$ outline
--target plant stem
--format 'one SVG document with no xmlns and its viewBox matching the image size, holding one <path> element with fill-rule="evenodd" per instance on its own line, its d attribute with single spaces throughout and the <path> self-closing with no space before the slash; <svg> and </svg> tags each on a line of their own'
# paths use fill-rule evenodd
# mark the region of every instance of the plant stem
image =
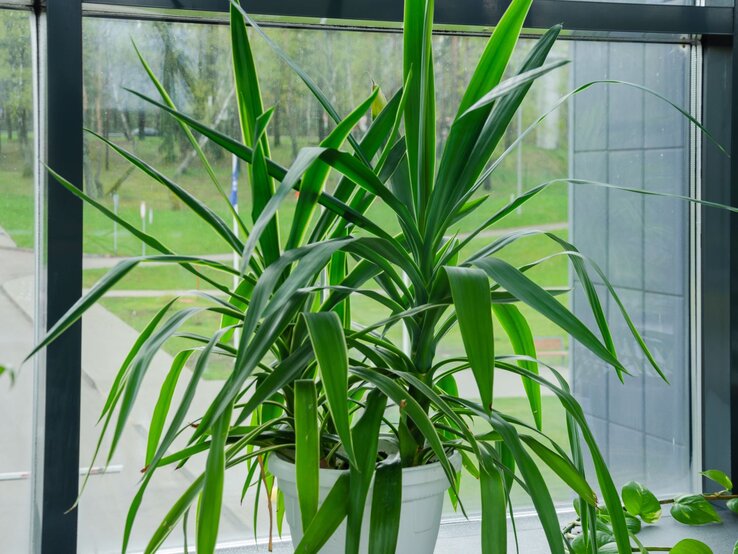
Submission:
<svg viewBox="0 0 738 554">
<path fill-rule="evenodd" d="M 273 508 L 272 503 L 271 490 L 267 482 L 264 463 L 262 455 L 257 457 L 260 470 L 260 474 L 266 494 L 267 504 L 269 519 L 268 552 L 272 552 L 273 548 Z"/>
<path fill-rule="evenodd" d="M 702 495 L 707 501 L 722 500 L 729 500 L 738 498 L 738 494 L 729 494 L 731 495 L 723 494 L 704 494 Z M 660 504 L 663 505 L 674 503 L 676 499 L 674 498 L 670 498 L 668 499 L 664 499 L 659 501 Z"/>
</svg>

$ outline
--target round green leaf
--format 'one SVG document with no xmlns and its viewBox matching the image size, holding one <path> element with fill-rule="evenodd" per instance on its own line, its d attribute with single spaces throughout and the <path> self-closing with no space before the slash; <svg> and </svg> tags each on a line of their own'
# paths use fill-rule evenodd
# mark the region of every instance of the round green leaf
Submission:
<svg viewBox="0 0 738 554">
<path fill-rule="evenodd" d="M 596 531 L 596 543 L 598 548 L 597 552 L 605 554 L 611 552 L 617 554 L 617 547 L 613 550 L 603 550 L 603 548 L 607 548 L 610 544 L 615 545 L 612 534 L 598 528 Z M 575 537 L 571 542 L 571 547 L 574 554 L 587 554 L 591 551 L 587 546 L 584 533 Z"/>
<path fill-rule="evenodd" d="M 694 539 L 683 539 L 676 544 L 669 552 L 672 554 L 713 554 L 712 550 L 709 546 L 702 542 Z"/>
<path fill-rule="evenodd" d="M 732 490 L 733 484 L 731 480 L 724 472 L 717 470 L 707 470 L 703 472 L 702 471 L 702 475 L 715 482 L 719 484 L 726 490 Z"/>
<path fill-rule="evenodd" d="M 671 515 L 678 521 L 687 525 L 702 525 L 712 523 L 719 523 L 721 520 L 714 508 L 702 495 L 685 495 L 676 499 L 671 509 Z"/>
<path fill-rule="evenodd" d="M 611 521 L 609 514 L 606 508 L 600 508 L 597 514 L 597 528 L 608 532 L 613 533 L 610 525 Z M 641 520 L 637 517 L 625 511 L 625 516 L 626 526 L 631 534 L 636 534 L 640 532 L 642 527 Z"/>
<path fill-rule="evenodd" d="M 733 512 L 738 514 L 738 498 L 733 498 L 726 503 L 727 508 L 731 510 Z"/>
<path fill-rule="evenodd" d="M 641 484 L 634 481 L 625 484 L 622 490 L 622 499 L 626 509 L 631 515 L 640 517 L 647 523 L 654 523 L 661 517 L 661 506 L 655 495 Z"/>
</svg>

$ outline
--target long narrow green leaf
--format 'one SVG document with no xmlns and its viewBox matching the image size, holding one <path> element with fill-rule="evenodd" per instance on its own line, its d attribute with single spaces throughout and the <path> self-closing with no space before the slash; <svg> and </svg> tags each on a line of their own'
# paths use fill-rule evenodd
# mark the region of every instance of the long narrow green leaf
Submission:
<svg viewBox="0 0 738 554">
<path fill-rule="evenodd" d="M 231 0 L 231 6 L 237 10 L 246 21 L 265 41 L 276 55 L 286 63 L 298 76 L 302 80 L 324 109 L 329 116 L 338 124 L 342 119 L 325 94 L 311 77 L 274 42 L 248 14 L 240 5 L 238 0 Z M 349 142 L 363 162 L 368 165 L 368 161 L 365 157 L 360 146 L 354 138 L 349 136 Z"/>
<path fill-rule="evenodd" d="M 256 128 L 256 120 L 264 111 L 256 66 L 254 60 L 245 22 L 241 13 L 232 5 L 230 11 L 230 30 L 234 78 L 236 85 L 237 102 L 243 140 L 245 144 L 254 148 L 257 137 Z M 263 143 L 265 156 L 269 157 L 268 144 L 265 136 L 259 141 Z"/>
<path fill-rule="evenodd" d="M 220 417 L 214 426 L 205 469 L 202 493 L 200 499 L 197 522 L 197 552 L 201 554 L 214 554 L 218 537 L 218 532 L 222 508 L 226 458 L 225 453 L 226 442 L 230 423 L 231 409 L 227 409 Z"/>
<path fill-rule="evenodd" d="M 171 263 L 183 265 L 187 264 L 202 265 L 231 273 L 235 270 L 217 262 L 192 256 L 162 255 L 130 258 L 122 261 L 115 266 L 89 290 L 87 294 L 78 300 L 52 327 L 26 358 L 27 361 L 40 350 L 52 342 L 73 324 L 77 322 L 88 309 L 98 301 L 101 297 L 141 262 L 158 262 Z"/>
<path fill-rule="evenodd" d="M 93 207 L 109 219 L 119 224 L 137 238 L 155 250 L 163 254 L 174 255 L 174 252 L 152 236 L 142 232 L 133 225 L 87 195 L 64 178 L 51 169 L 47 167 L 47 171 L 54 177 L 56 182 L 60 184 L 71 193 Z M 222 284 L 217 282 L 206 274 L 200 272 L 190 264 L 182 263 L 182 267 L 207 283 L 226 294 L 230 293 L 229 289 Z"/>
<path fill-rule="evenodd" d="M 545 119 L 573 96 L 599 84 L 618 85 L 637 89 L 661 100 L 672 107 L 699 129 L 702 134 L 721 152 L 729 157 L 728 153 L 715 137 L 691 114 L 664 96 L 643 85 L 617 80 L 609 79 L 591 81 L 580 86 L 563 96 L 549 109 L 527 128 L 496 158 L 494 162 L 487 167 L 477 180 L 473 187 L 468 190 L 467 195 L 471 195 L 483 185 L 486 180 L 511 152 L 515 151 L 516 147 Z"/>
<path fill-rule="evenodd" d="M 254 160 L 254 150 L 240 142 L 201 122 L 184 113 L 159 102 L 146 95 L 131 89 L 124 89 L 149 104 L 154 106 L 169 114 L 177 120 L 183 122 L 197 132 L 202 134 L 218 145 L 245 162 L 251 164 Z M 269 158 L 266 161 L 269 174 L 275 179 L 281 181 L 284 177 L 287 171 L 286 169 Z"/>
<path fill-rule="evenodd" d="M 482 519 L 481 526 L 481 542 L 483 554 L 507 553 L 507 526 L 506 515 L 507 497 L 504 479 L 500 471 L 494 464 L 491 454 L 487 448 L 482 448 L 479 463 L 479 467 L 481 502 L 482 507 L 481 514 Z"/>
<path fill-rule="evenodd" d="M 542 231 L 529 230 L 523 232 L 513 233 L 498 241 L 498 246 L 490 245 L 481 256 L 500 249 L 512 243 L 517 239 L 529 236 L 543 235 L 561 246 L 564 250 L 538 260 L 521 267 L 520 271 L 525 271 L 555 257 L 564 255 L 568 257 L 585 289 L 590 306 L 595 316 L 596 321 L 605 341 L 605 345 L 615 356 L 615 350 L 607 319 L 604 314 L 599 298 L 585 264 L 587 263 L 595 270 L 604 286 L 617 305 L 633 337 L 651 365 L 661 378 L 669 382 L 629 315 L 622 301 L 604 271 L 590 258 L 582 254 L 571 244 L 554 233 Z M 476 253 L 470 260 L 478 259 Z"/>
<path fill-rule="evenodd" d="M 324 544 L 330 538 L 346 516 L 349 497 L 349 474 L 343 474 L 338 479 L 326 497 L 311 524 L 305 531 L 302 539 L 295 549 L 295 554 L 316 554 Z"/>
<path fill-rule="evenodd" d="M 410 417 L 423 435 L 443 468 L 451 487 L 455 489 L 455 472 L 449 460 L 439 435 L 425 412 L 418 402 L 393 380 L 378 372 L 358 367 L 351 367 L 350 372 L 373 384 L 391 399 L 399 406 L 403 406 L 402 410 Z"/>
<path fill-rule="evenodd" d="M 211 352 L 222 336 L 229 329 L 225 328 L 214 333 L 210 341 L 201 352 L 195 365 L 194 370 L 178 407 L 166 432 L 155 453 L 147 470 L 147 473 L 153 470 L 172 444 L 178 433 L 179 428 L 182 424 L 191 405 L 203 374 L 208 364 Z M 218 414 L 218 418 L 222 417 L 230 407 L 230 403 L 226 408 Z"/>
<path fill-rule="evenodd" d="M 178 123 L 200 160 L 216 190 L 243 232 L 248 236 L 248 230 L 242 219 L 230 201 L 219 181 L 212 166 L 209 162 L 202 148 L 190 129 L 184 122 L 178 120 Z M 133 41 L 133 46 L 136 53 L 150 80 L 160 94 L 162 101 L 175 110 L 176 106 L 166 89 L 157 77 L 135 43 Z"/>
<path fill-rule="evenodd" d="M 332 419 L 347 455 L 352 465 L 357 466 L 349 423 L 348 408 L 346 401 L 346 392 L 348 385 L 348 355 L 345 337 L 340 320 L 335 312 L 324 312 L 322 313 L 305 313 L 304 316 L 319 369 Z"/>
<path fill-rule="evenodd" d="M 482 269 L 494 280 L 525 303 L 570 334 L 581 344 L 610 365 L 624 373 L 629 373 L 626 369 L 583 323 L 549 293 L 532 281 L 516 268 L 497 258 L 488 257 L 474 262 L 476 266 Z"/>
<path fill-rule="evenodd" d="M 162 522 L 151 538 L 145 550 L 145 554 L 153 554 L 158 550 L 181 518 L 200 492 L 203 486 L 204 478 L 203 474 L 191 484 L 183 494 L 172 506 Z"/>
<path fill-rule="evenodd" d="M 537 358 L 535 344 L 532 333 L 527 321 L 516 306 L 509 304 L 493 304 L 492 309 L 501 326 L 505 331 L 516 354 Z M 537 383 L 524 378 L 522 380 L 531 409 L 536 426 L 539 430 L 542 429 L 542 408 L 540 387 Z M 520 364 L 532 373 L 538 373 L 538 367 L 536 363 L 524 361 Z"/>
<path fill-rule="evenodd" d="M 505 443 L 511 450 L 517 464 L 528 488 L 531 499 L 535 506 L 549 546 L 551 554 L 564 554 L 565 552 L 558 519 L 553 501 L 546 483 L 538 468 L 527 452 L 523 448 L 518 434 L 514 427 L 493 411 L 489 417 L 494 429 L 501 434 Z"/>
<path fill-rule="evenodd" d="M 607 466 L 588 424 L 582 408 L 569 391 L 567 382 L 556 369 L 550 366 L 546 366 L 555 376 L 559 384 L 558 387 L 538 375 L 531 373 L 517 365 L 504 362 L 498 359 L 495 365 L 500 369 L 511 372 L 538 382 L 542 386 L 546 387 L 557 396 L 567 413 L 576 423 L 589 450 L 600 488 L 611 521 L 610 521 L 619 551 L 627 553 L 630 549 L 629 535 L 621 500 Z M 535 360 L 540 365 L 540 360 Z"/>
<path fill-rule="evenodd" d="M 483 271 L 471 268 L 446 267 L 454 305 L 464 346 L 476 381 L 482 403 L 488 411 L 492 408 L 494 376 L 494 339 L 492 319 L 492 309 L 488 277 Z"/>
<path fill-rule="evenodd" d="M 233 372 L 207 410 L 193 438 L 197 438 L 205 434 L 214 420 L 239 393 L 243 385 L 282 331 L 290 324 L 301 303 L 301 296 L 297 293 L 328 261 L 335 251 L 357 239 L 344 239 L 310 245 L 286 252 L 279 260 L 267 268 L 254 289 L 241 334 L 238 356 L 235 363 Z M 263 383 L 280 384 L 265 396 L 259 396 L 262 390 L 257 387 L 252 398 L 241 412 L 243 417 L 258 405 L 250 401 L 255 397 L 262 401 L 267 399 L 277 392 L 286 381 L 281 381 L 287 374 L 293 379 L 296 374 L 272 373 Z M 272 292 L 285 267 L 303 257 L 304 263 L 299 264 L 269 301 Z M 257 325 L 268 304 L 271 316 L 263 321 L 257 331 Z M 300 371 L 300 368 L 291 367 L 289 371 Z"/>
<path fill-rule="evenodd" d="M 189 349 L 180 352 L 175 356 L 170 369 L 163 383 L 150 421 L 145 461 L 146 465 L 150 464 L 158 446 L 160 437 L 164 427 L 176 386 L 182 371 L 194 350 Z"/>
<path fill-rule="evenodd" d="M 402 469 L 400 457 L 395 455 L 386 460 L 378 466 L 375 475 L 371 508 L 369 544 L 369 552 L 375 553 L 392 553 L 396 551 L 397 539 L 399 530 L 402 500 Z"/>
<path fill-rule="evenodd" d="M 87 132 L 91 134 L 103 142 L 129 162 L 153 179 L 163 185 L 185 204 L 191 211 L 205 222 L 235 250 L 239 251 L 243 249 L 243 244 L 226 222 L 209 207 L 179 185 L 174 182 L 139 157 L 114 143 L 98 133 L 88 129 Z"/>
<path fill-rule="evenodd" d="M 391 99 L 377 117 L 373 119 L 372 124 L 360 143 L 361 148 L 368 158 L 373 158 L 382 147 L 383 143 L 388 142 L 393 132 L 393 126 L 396 119 L 401 119 L 401 104 L 403 91 L 399 90 Z M 329 229 L 336 221 L 336 214 L 323 212 L 310 235 L 309 243 L 324 239 Z M 356 184 L 344 176 L 335 188 L 333 195 L 334 199 L 342 203 L 349 202 L 356 189 Z"/>
<path fill-rule="evenodd" d="M 254 224 L 250 235 L 243 249 L 241 267 L 242 274 L 248 266 L 257 243 L 262 235 L 272 223 L 281 203 L 296 185 L 313 162 L 318 159 L 324 150 L 320 148 L 305 148 L 300 151 L 279 187 L 269 198 Z"/>
<path fill-rule="evenodd" d="M 302 524 L 302 529 L 307 529 L 318 511 L 319 499 L 320 441 L 319 434 L 319 426 L 317 409 L 318 405 L 315 383 L 309 380 L 296 380 L 294 387 L 295 460 L 296 481 Z"/>
<path fill-rule="evenodd" d="M 293 248 L 300 245 L 308 230 L 309 222 L 314 212 L 320 194 L 323 190 L 329 174 L 330 167 L 322 163 L 312 165 L 303 178 L 296 208 L 294 213 L 286 248 Z M 378 89 L 375 89 L 370 96 L 360 104 L 343 120 L 338 124 L 319 145 L 328 148 L 340 148 L 353 129 L 366 114 L 369 110 L 377 95 Z"/>
<path fill-rule="evenodd" d="M 558 60 L 535 68 L 522 71 L 515 76 L 503 81 L 488 92 L 458 117 L 461 118 L 467 117 L 476 111 L 495 102 L 498 99 L 518 89 L 530 84 L 537 79 L 552 71 L 570 63 L 569 60 Z"/>
<path fill-rule="evenodd" d="M 269 173 L 266 160 L 270 157 L 268 139 L 264 132 L 260 133 L 259 126 L 263 124 L 260 120 L 264 113 L 262 98 L 256 69 L 244 19 L 238 10 L 231 6 L 230 13 L 231 23 L 230 27 L 233 67 L 238 109 L 243 142 L 254 150 L 253 162 L 248 166 L 252 196 L 251 212 L 253 221 L 257 221 L 275 191 L 274 184 Z M 279 225 L 276 213 L 265 226 L 260 242 L 265 263 L 270 263 L 279 256 Z"/>
<path fill-rule="evenodd" d="M 549 448 L 540 441 L 534 437 L 529 435 L 520 435 L 521 440 L 573 490 L 583 499 L 592 506 L 597 506 L 597 499 L 595 493 L 589 485 L 584 477 L 571 462 L 556 452 Z"/>
<path fill-rule="evenodd" d="M 435 151 L 436 147 L 435 134 L 435 98 L 432 47 L 432 31 L 434 11 L 434 0 L 407 0 L 405 4 L 403 42 L 403 79 L 407 84 L 407 100 L 404 112 L 405 129 L 410 177 L 417 214 L 423 213 L 432 189 L 435 170 Z"/>
<path fill-rule="evenodd" d="M 491 106 L 486 106 L 462 118 L 463 114 L 486 93 L 499 84 L 519 38 L 523 23 L 533 0 L 513 0 L 490 37 L 460 103 L 457 115 L 451 128 L 442 153 L 438 176 L 438 184 L 434 190 L 428 219 L 436 224 L 429 227 L 425 237 L 434 237 L 440 229 L 436 226 L 443 212 L 453 206 L 452 198 L 458 195 L 458 189 L 465 190 L 471 183 L 461 183 L 458 179 L 466 165 L 473 162 L 468 157 L 491 110 Z"/>
<path fill-rule="evenodd" d="M 362 416 L 352 430 L 352 440 L 355 450 L 356 466 L 350 468 L 349 504 L 348 509 L 345 554 L 358 554 L 360 546 L 362 525 L 367 496 L 375 471 L 378 452 L 378 442 L 382 420 L 387 402 L 387 397 L 377 389 L 369 393 Z"/>
</svg>

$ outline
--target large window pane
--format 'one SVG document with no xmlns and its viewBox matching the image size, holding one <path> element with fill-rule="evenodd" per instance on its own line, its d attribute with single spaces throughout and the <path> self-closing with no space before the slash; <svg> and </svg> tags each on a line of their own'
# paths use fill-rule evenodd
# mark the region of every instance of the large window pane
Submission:
<svg viewBox="0 0 738 554">
<path fill-rule="evenodd" d="M 34 160 L 31 20 L 27 12 L 0 10 L 0 346 L 0 364 L 17 369 L 34 344 L 34 260 Z M 0 458 L 0 533 L 3 550 L 9 552 L 28 552 L 30 509 L 30 485 L 33 403 L 33 364 L 29 363 L 20 374 L 14 387 L 10 388 L 7 376 L 0 377 Z"/>
<path fill-rule="evenodd" d="M 627 367 L 643 369 L 622 384 L 577 344 L 573 349 L 573 385 L 586 410 L 599 441 L 619 481 L 634 479 L 649 482 L 657 492 L 670 493 L 690 489 L 690 382 L 689 209 L 685 203 L 610 190 L 573 187 L 570 231 L 576 244 L 604 269 L 670 382 L 669 387 L 659 378 L 636 348 L 616 304 L 610 300 L 604 308 L 615 333 L 616 347 Z M 667 104 L 639 90 L 614 85 L 576 98 L 573 104 L 572 176 L 652 191 L 683 195 L 690 194 L 690 160 L 688 122 Z M 578 84 L 594 79 L 617 79 L 643 84 L 688 109 L 690 85 L 690 51 L 687 46 L 663 44 L 613 44 L 600 43 L 574 46 L 573 80 Z M 577 287 L 573 300 L 574 311 L 585 317 L 588 313 L 581 288 Z"/>
<path fill-rule="evenodd" d="M 539 229 L 576 242 L 602 266 L 670 377 L 671 387 L 657 380 L 641 359 L 629 355 L 636 350 L 614 304 L 600 291 L 621 355 L 636 375 L 621 385 L 570 342 L 569 337 L 528 309 L 539 356 L 567 376 L 586 410 L 618 479 L 643 478 L 656 490 L 689 489 L 689 369 L 688 224 L 686 208 L 670 201 L 560 183 L 473 240 L 463 254 L 467 255 L 511 231 Z M 123 86 L 157 97 L 130 44 L 133 39 L 179 107 L 228 134 L 238 136 L 227 26 L 138 22 L 94 18 L 85 21 L 85 125 L 154 165 L 230 221 L 228 209 L 175 122 L 124 90 Z M 463 237 L 516 194 L 548 180 L 570 176 L 610 181 L 627 186 L 684 193 L 689 190 L 687 127 L 678 113 L 642 93 L 599 86 L 560 107 L 506 157 L 480 193 L 492 195 L 482 209 L 457 229 Z M 94 426 L 114 375 L 132 343 L 165 299 L 182 296 L 177 305 L 196 305 L 200 300 L 185 291 L 210 287 L 178 269 L 152 264 L 136 270 L 84 320 L 83 466 L 90 461 L 98 431 Z M 496 153 L 502 156 L 517 136 L 575 84 L 602 78 L 625 79 L 654 88 L 681 106 L 689 100 L 689 47 L 669 44 L 559 42 L 551 56 L 572 59 L 573 64 L 538 81 Z M 375 81 L 389 98 L 401 84 L 401 38 L 398 34 L 295 29 L 268 29 L 269 34 L 315 78 L 341 113 L 347 113 L 365 97 Z M 179 253 L 210 255 L 229 261 L 228 246 L 195 219 L 170 192 L 130 166 L 95 137 L 87 137 L 84 190 Z M 83 551 L 113 551 L 119 547 L 123 522 L 143 465 L 148 424 L 159 387 L 182 343 L 175 340 L 154 360 L 120 446 L 106 473 L 93 475 L 81 505 L 80 543 Z M 301 147 L 319 142 L 332 126 L 298 78 L 255 37 L 254 44 L 266 105 L 277 107 L 270 128 L 274 159 L 287 165 Z M 485 42 L 479 37 L 439 36 L 435 38 L 439 138 L 444 138 L 457 107 L 462 83 L 467 82 Z M 139 241 L 92 210 L 85 208 L 85 287 L 89 287 L 122 257 L 146 252 Z M 172 502 L 201 468 L 195 461 L 177 472 L 162 470 L 151 483 L 134 528 L 132 548 L 142 548 Z M 239 503 L 244 474 L 230 473 L 221 539 L 241 541 L 266 534 L 269 521 L 263 512 L 255 525 L 249 499 Z M 563 257 L 557 257 L 530 271 L 542 285 L 574 290 L 558 297 L 586 321 L 592 320 Z M 498 407 L 523 419 L 531 419 L 520 380 L 500 375 L 495 381 Z M 546 235 L 522 238 L 500 253 L 516 266 L 532 262 L 555 250 Z M 210 364 L 190 415 L 197 416 L 231 369 L 225 359 Z M 565 421 L 554 396 L 543 398 L 547 432 L 566 444 Z M 233 172 L 232 160 L 210 144 L 202 143 L 221 184 L 228 190 Z M 384 313 L 368 300 L 358 300 L 354 313 L 361 324 L 378 320 Z M 451 357 L 464 352 L 459 334 L 450 333 L 439 347 L 438 357 Z M 377 204 L 370 213 L 386 230 L 398 229 L 388 210 Z M 461 486 L 468 511 L 480 507 L 474 480 Z M 216 317 L 189 324 L 188 331 L 210 334 L 219 322 Z M 250 200 L 242 177 L 238 210 L 250 213 Z M 557 502 L 569 502 L 570 494 L 550 476 Z M 512 64 L 517 68 L 534 42 L 523 40 Z M 475 396 L 474 380 L 467 376 L 459 381 L 463 393 Z M 511 347 L 498 332 L 497 350 L 510 353 Z M 635 433 L 626 451 L 619 432 Z M 668 425 L 658 415 L 661 406 L 670 406 Z M 661 468 L 658 475 L 643 474 L 645 466 Z M 168 544 L 181 544 L 181 533 L 174 532 Z M 516 493 L 521 508 L 527 505 L 522 493 Z M 668 454 L 670 466 L 659 461 Z"/>
</svg>

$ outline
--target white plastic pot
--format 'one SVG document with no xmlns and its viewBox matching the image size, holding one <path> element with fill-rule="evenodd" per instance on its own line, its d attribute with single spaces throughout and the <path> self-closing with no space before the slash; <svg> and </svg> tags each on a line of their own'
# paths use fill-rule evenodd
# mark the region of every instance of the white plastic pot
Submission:
<svg viewBox="0 0 738 554">
<path fill-rule="evenodd" d="M 429 465 L 402 469 L 402 502 L 400 523 L 396 553 L 433 554 L 437 539 L 445 494 L 450 485 L 440 463 L 434 463 Z M 271 472 L 278 480 L 278 487 L 284 495 L 285 505 L 285 513 L 294 546 L 299 543 L 303 535 L 297 492 L 294 464 L 275 455 L 270 457 L 269 468 Z M 345 520 L 319 552 L 323 554 L 344 554 L 346 523 Z M 345 471 L 326 469 L 320 469 L 320 503 L 324 500 L 339 477 Z M 368 539 L 373 486 L 369 492 L 362 525 L 360 553 L 368 553 Z M 452 464 L 457 470 L 460 465 L 460 456 L 455 452 L 450 458 Z"/>
</svg>

